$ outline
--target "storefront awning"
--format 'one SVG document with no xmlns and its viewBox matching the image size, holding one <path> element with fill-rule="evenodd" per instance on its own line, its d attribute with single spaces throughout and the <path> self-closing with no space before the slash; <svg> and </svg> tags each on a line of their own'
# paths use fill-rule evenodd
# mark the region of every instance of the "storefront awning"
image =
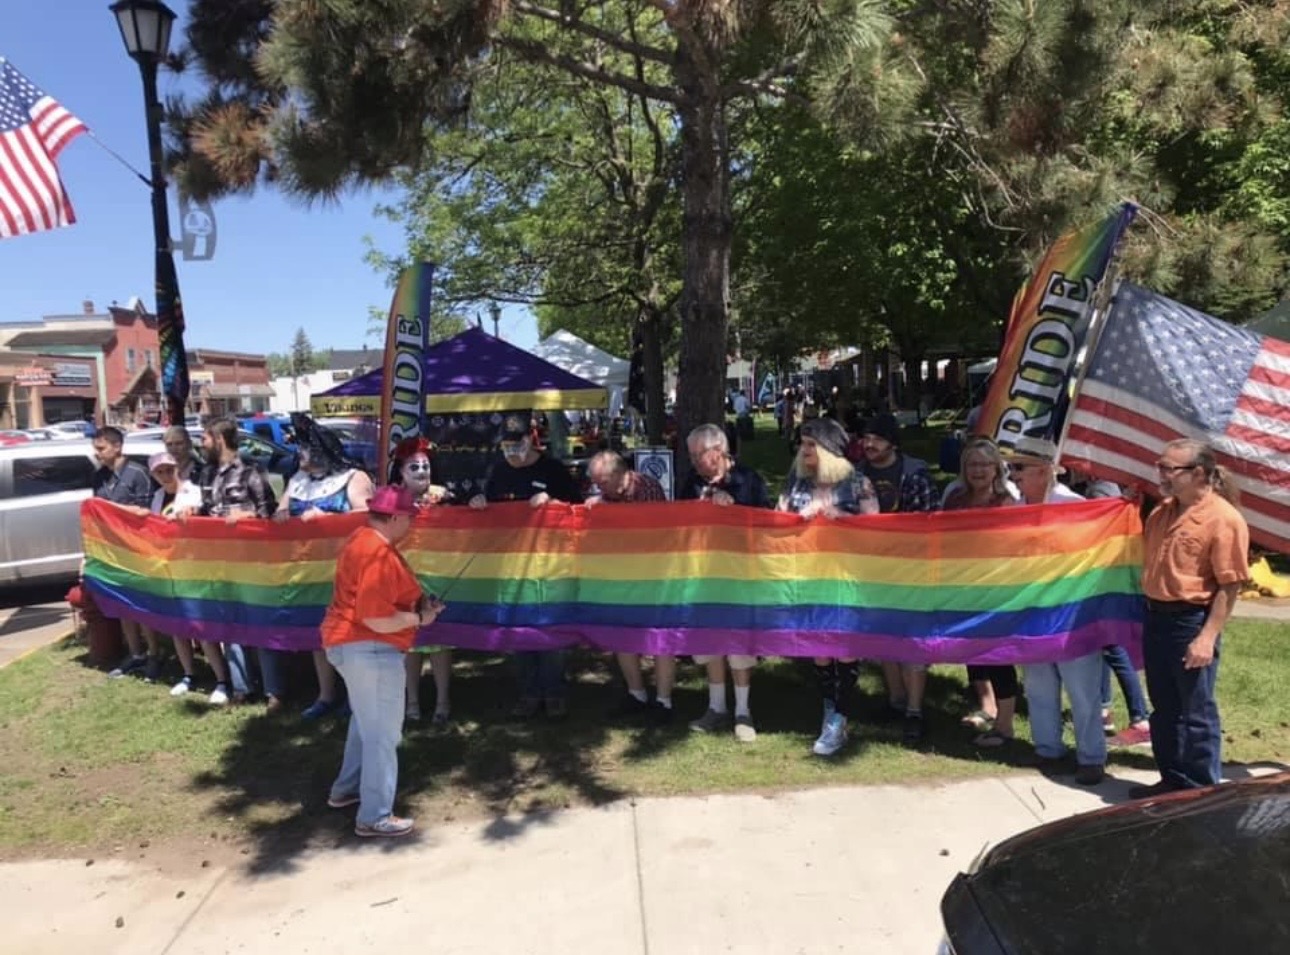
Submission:
<svg viewBox="0 0 1290 955">
<path fill-rule="evenodd" d="M 203 388 L 203 396 L 208 398 L 221 399 L 228 399 L 244 397 L 273 397 L 275 393 L 272 387 L 266 384 L 243 384 L 213 383 Z"/>
</svg>

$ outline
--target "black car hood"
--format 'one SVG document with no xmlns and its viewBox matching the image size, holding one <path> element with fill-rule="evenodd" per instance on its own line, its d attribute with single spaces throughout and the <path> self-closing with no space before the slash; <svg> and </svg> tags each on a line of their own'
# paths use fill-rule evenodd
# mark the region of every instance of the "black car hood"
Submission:
<svg viewBox="0 0 1290 955">
<path fill-rule="evenodd" d="M 976 873 L 957 877 L 941 903 L 947 932 L 959 955 L 1006 953 L 1013 955 L 1168 955 L 1290 952 L 1290 773 L 1124 805 L 1048 824 L 1005 841 L 990 852 Z"/>
</svg>

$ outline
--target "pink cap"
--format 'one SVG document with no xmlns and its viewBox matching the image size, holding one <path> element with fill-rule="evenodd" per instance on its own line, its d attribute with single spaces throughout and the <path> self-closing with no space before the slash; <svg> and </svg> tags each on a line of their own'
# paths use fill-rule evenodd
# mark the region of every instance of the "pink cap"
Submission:
<svg viewBox="0 0 1290 955">
<path fill-rule="evenodd" d="M 368 504 L 369 511 L 386 516 L 390 516 L 402 514 L 409 515 L 415 514 L 417 510 L 413 491 L 408 487 L 387 485 L 378 488 L 373 495 Z"/>
<path fill-rule="evenodd" d="M 162 452 L 152 455 L 149 459 L 148 463 L 149 471 L 155 471 L 158 467 L 167 466 L 177 467 L 177 461 L 169 452 Z"/>
</svg>

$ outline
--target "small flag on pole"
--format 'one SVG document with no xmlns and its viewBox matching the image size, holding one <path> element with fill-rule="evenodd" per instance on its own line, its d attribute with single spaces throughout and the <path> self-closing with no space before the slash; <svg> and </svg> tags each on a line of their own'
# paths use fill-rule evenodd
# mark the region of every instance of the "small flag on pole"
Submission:
<svg viewBox="0 0 1290 955">
<path fill-rule="evenodd" d="M 62 148 L 87 129 L 81 121 L 33 84 L 4 58 L 0 58 L 0 237 L 9 237 L 67 226 L 76 221 L 73 209 L 59 177 L 55 161 Z"/>
</svg>

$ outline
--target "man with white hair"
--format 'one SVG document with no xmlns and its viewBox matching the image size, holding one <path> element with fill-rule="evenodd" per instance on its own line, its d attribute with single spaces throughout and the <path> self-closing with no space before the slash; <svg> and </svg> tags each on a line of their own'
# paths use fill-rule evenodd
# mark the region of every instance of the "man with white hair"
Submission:
<svg viewBox="0 0 1290 955">
<path fill-rule="evenodd" d="M 679 500 L 707 500 L 718 506 L 736 505 L 769 509 L 773 506 L 766 483 L 757 472 L 736 462 L 730 453 L 728 438 L 723 428 L 715 424 L 704 424 L 694 429 L 687 438 L 687 447 L 692 466 L 677 495 Z M 727 662 L 731 671 L 735 697 L 734 730 L 736 738 L 743 742 L 753 742 L 757 737 L 750 710 L 751 673 L 757 657 L 748 655 L 695 655 L 695 663 L 706 666 L 709 686 L 709 706 L 704 715 L 689 725 L 695 732 L 716 732 L 729 726 L 725 681 Z"/>
<path fill-rule="evenodd" d="M 1076 782 L 1088 786 L 1096 785 L 1104 779 L 1107 747 L 1101 716 L 1101 688 L 1102 654 L 1100 649 L 1073 660 L 1054 663 L 1026 664 L 1023 669 L 1025 694 L 1029 705 L 1032 738 L 1041 771 L 1048 775 L 1062 772 L 1067 751 L 1062 739 L 1062 690 L 1064 686 L 1070 701 L 1076 744 Z M 1058 465 L 1058 450 L 1052 441 L 1023 436 L 1006 455 L 1012 479 L 1021 493 L 1023 504 L 1045 504 L 1080 501 L 1085 499 L 1056 480 L 1065 470 Z"/>
</svg>

